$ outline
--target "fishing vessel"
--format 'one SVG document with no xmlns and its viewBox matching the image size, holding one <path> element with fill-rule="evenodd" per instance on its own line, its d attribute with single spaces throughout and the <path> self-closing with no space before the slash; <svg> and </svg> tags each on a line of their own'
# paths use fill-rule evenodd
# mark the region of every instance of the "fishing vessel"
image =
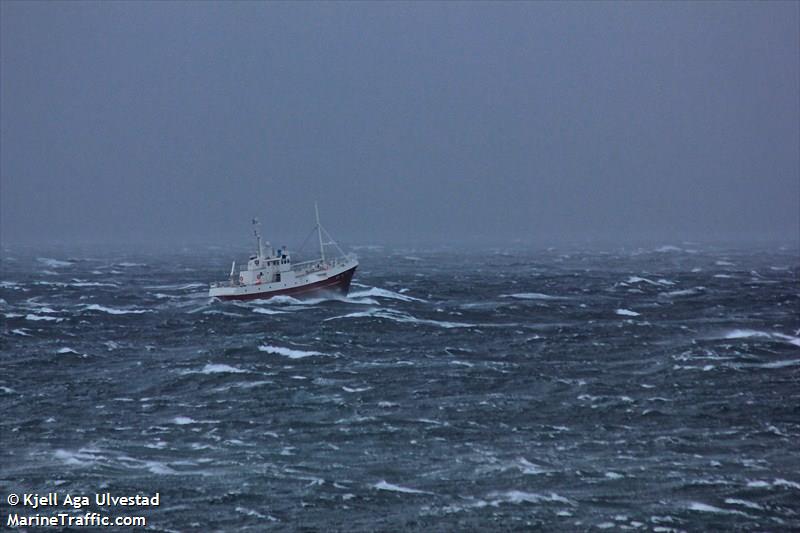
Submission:
<svg viewBox="0 0 800 533">
<path fill-rule="evenodd" d="M 320 223 L 318 207 L 315 203 L 316 224 L 315 229 L 319 242 L 319 258 L 293 264 L 290 251 L 284 247 L 274 249 L 269 242 L 263 243 L 258 219 L 253 219 L 253 232 L 257 242 L 256 254 L 250 256 L 246 267 L 236 273 L 236 261 L 233 262 L 228 281 L 210 283 L 209 296 L 225 300 L 267 299 L 279 295 L 286 295 L 298 298 L 316 297 L 324 293 L 347 294 L 355 271 L 359 264 L 355 254 L 345 254 Z M 326 246 L 334 246 L 340 254 L 333 256 L 326 253 Z M 323 237 L 328 238 L 328 242 L 324 242 Z"/>
</svg>

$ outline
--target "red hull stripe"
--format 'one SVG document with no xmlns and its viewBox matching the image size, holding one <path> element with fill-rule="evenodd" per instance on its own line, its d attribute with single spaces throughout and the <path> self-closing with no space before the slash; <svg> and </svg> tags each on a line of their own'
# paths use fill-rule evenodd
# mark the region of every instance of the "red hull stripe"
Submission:
<svg viewBox="0 0 800 533">
<path fill-rule="evenodd" d="M 265 292 L 234 295 L 226 295 L 216 296 L 221 300 L 239 300 L 268 299 L 275 296 L 282 295 L 287 295 L 300 298 L 312 297 L 323 292 L 334 292 L 344 294 L 348 293 L 352 278 L 357 267 L 354 267 L 350 269 L 327 279 L 305 285 Z"/>
</svg>

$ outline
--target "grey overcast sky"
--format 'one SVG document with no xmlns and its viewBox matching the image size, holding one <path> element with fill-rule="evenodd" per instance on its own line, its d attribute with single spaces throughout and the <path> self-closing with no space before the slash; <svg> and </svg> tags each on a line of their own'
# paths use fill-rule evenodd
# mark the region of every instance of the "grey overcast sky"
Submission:
<svg viewBox="0 0 800 533">
<path fill-rule="evenodd" d="M 0 2 L 0 127 L 0 236 L 4 243 L 146 241 L 185 243 L 242 241 L 254 215 L 275 240 L 302 238 L 313 225 L 313 201 L 317 199 L 331 233 L 348 243 L 601 240 L 616 242 L 751 239 L 798 242 L 800 227 L 800 2 L 374 3 L 148 2 L 15 2 Z"/>
</svg>

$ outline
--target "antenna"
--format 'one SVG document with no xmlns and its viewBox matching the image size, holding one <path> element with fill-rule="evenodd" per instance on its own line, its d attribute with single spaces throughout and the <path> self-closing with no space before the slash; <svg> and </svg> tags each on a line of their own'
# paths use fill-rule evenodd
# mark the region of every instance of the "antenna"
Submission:
<svg viewBox="0 0 800 533">
<path fill-rule="evenodd" d="M 315 207 L 316 223 L 318 234 L 319 243 L 321 256 L 322 261 L 325 262 L 325 255 L 323 242 L 322 237 L 322 228 L 320 223 L 318 207 L 316 200 L 315 203 Z"/>
<path fill-rule="evenodd" d="M 254 227 L 253 230 L 254 236 L 256 237 L 258 245 L 258 256 L 259 260 L 264 257 L 261 238 L 260 231 L 259 232 L 260 227 L 260 223 L 258 219 L 254 217 L 252 220 L 252 223 Z"/>
</svg>

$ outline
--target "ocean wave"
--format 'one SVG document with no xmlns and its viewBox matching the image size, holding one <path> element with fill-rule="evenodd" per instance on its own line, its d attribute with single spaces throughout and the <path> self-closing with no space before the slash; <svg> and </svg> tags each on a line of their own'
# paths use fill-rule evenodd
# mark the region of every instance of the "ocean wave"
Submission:
<svg viewBox="0 0 800 533">
<path fill-rule="evenodd" d="M 227 373 L 248 373 L 248 371 L 234 367 L 224 364 L 217 364 L 209 363 L 204 366 L 201 370 L 197 371 L 187 371 L 183 373 L 187 374 L 191 374 L 195 373 L 204 374 Z"/>
<path fill-rule="evenodd" d="M 489 505 L 494 506 L 504 503 L 518 504 L 525 503 L 533 503 L 552 502 L 563 503 L 571 505 L 575 505 L 575 503 L 569 499 L 552 492 L 546 495 L 544 494 L 527 492 L 516 490 L 508 491 L 494 491 L 487 495 Z"/>
<path fill-rule="evenodd" d="M 119 285 L 114 283 L 102 282 L 94 282 L 81 280 L 77 279 L 73 279 L 72 282 L 65 284 L 72 287 L 119 287 Z"/>
<path fill-rule="evenodd" d="M 269 315 L 281 314 L 285 314 L 288 312 L 284 311 L 276 310 L 259 307 L 258 307 L 251 309 L 255 313 Z"/>
<path fill-rule="evenodd" d="M 190 283 L 188 284 L 169 284 L 163 285 L 145 286 L 144 289 L 167 290 L 187 290 L 197 288 L 207 288 L 209 285 L 202 283 Z"/>
<path fill-rule="evenodd" d="M 288 357 L 292 359 L 297 359 L 314 356 L 323 356 L 328 355 L 323 353 L 315 351 L 308 351 L 298 350 L 282 347 L 267 345 L 260 345 L 257 350 L 272 354 L 280 355 Z"/>
<path fill-rule="evenodd" d="M 32 314 L 27 314 L 25 317 L 26 320 L 33 321 L 51 321 L 60 322 L 64 320 L 63 318 L 54 317 L 48 316 L 44 316 Z"/>
<path fill-rule="evenodd" d="M 359 298 L 372 297 L 394 299 L 409 302 L 427 302 L 425 300 L 396 292 L 386 289 L 376 287 L 372 287 L 367 290 L 348 293 L 349 298 Z"/>
<path fill-rule="evenodd" d="M 55 268 L 68 267 L 73 265 L 73 262 L 54 259 L 50 258 L 38 257 L 37 260 L 42 263 L 51 268 Z"/>
<path fill-rule="evenodd" d="M 659 293 L 659 296 L 664 297 L 671 298 L 676 297 L 693 296 L 703 294 L 706 292 L 706 288 L 702 286 L 698 286 L 693 288 L 681 290 Z"/>
<path fill-rule="evenodd" d="M 149 310 L 135 309 L 123 309 L 107 307 L 97 304 L 92 304 L 84 306 L 84 311 L 96 311 L 114 315 L 136 314 L 140 314 L 153 312 Z"/>
<path fill-rule="evenodd" d="M 503 294 L 498 297 L 505 298 L 511 298 L 527 300 L 561 300 L 565 299 L 564 297 L 548 295 L 547 294 L 531 292 L 527 292 L 523 293 Z"/>
<path fill-rule="evenodd" d="M 744 516 L 748 517 L 750 516 L 741 511 L 729 509 L 725 509 L 717 507 L 700 502 L 689 502 L 687 508 L 692 511 L 712 513 L 723 514 L 731 514 Z"/>
<path fill-rule="evenodd" d="M 615 314 L 622 316 L 631 316 L 629 317 L 641 316 L 641 314 L 637 312 L 628 309 L 620 308 L 615 310 Z"/>
<path fill-rule="evenodd" d="M 433 495 L 433 493 L 416 489 L 405 487 L 398 485 L 390 483 L 384 480 L 382 480 L 372 486 L 376 489 L 379 490 L 395 492 L 411 494 L 422 494 Z"/>
<path fill-rule="evenodd" d="M 441 321 L 417 318 L 405 313 L 391 309 L 381 308 L 376 308 L 365 311 L 351 313 L 344 315 L 336 316 L 325 319 L 327 321 L 349 318 L 379 318 L 386 319 L 401 323 L 412 323 L 430 325 L 449 329 L 452 328 L 468 328 L 475 327 L 475 324 L 455 322 Z"/>
<path fill-rule="evenodd" d="M 792 345 L 800 347 L 800 337 L 792 336 L 776 332 L 770 332 L 745 329 L 734 329 L 725 334 L 723 338 L 728 339 L 736 339 L 761 338 L 786 342 Z"/>
</svg>

